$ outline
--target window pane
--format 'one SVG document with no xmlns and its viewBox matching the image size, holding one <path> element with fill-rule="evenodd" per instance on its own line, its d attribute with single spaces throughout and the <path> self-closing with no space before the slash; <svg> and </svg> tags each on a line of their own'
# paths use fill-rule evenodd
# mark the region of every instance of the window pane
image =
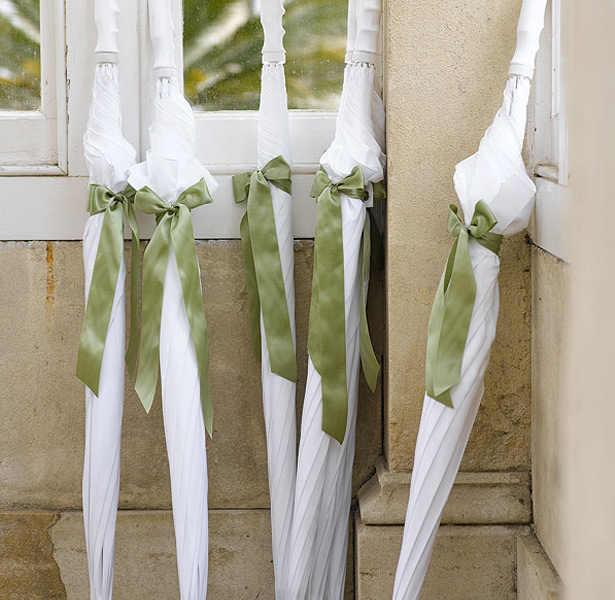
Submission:
<svg viewBox="0 0 615 600">
<path fill-rule="evenodd" d="M 183 0 L 184 12 L 184 77 L 186 94 L 196 109 L 219 110 L 258 109 L 260 88 L 261 55 L 263 36 L 258 13 L 258 0 Z M 342 86 L 346 37 L 346 20 L 347 0 L 286 0 L 284 23 L 286 34 L 284 39 L 287 55 L 286 70 L 289 107 L 303 109 L 337 109 Z"/>
<path fill-rule="evenodd" d="M 36 110 L 40 108 L 41 102 L 40 30 L 40 7 L 39 0 L 0 0 L 0 110 Z"/>
</svg>

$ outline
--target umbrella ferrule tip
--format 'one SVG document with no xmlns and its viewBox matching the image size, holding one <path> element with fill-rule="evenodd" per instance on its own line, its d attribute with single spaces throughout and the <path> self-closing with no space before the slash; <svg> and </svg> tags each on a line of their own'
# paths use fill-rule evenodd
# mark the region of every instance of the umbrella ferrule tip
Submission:
<svg viewBox="0 0 615 600">
<path fill-rule="evenodd" d="M 167 78 L 176 78 L 177 74 L 177 69 L 174 67 L 154 67 L 153 72 L 156 79 Z"/>
<path fill-rule="evenodd" d="M 262 63 L 285 63 L 286 54 L 284 50 L 279 51 L 262 51 Z"/>
<path fill-rule="evenodd" d="M 531 80 L 534 74 L 534 68 L 530 66 L 519 63 L 514 62 L 510 64 L 509 71 L 509 75 L 526 77 Z"/>
<path fill-rule="evenodd" d="M 375 65 L 378 58 L 378 54 L 372 52 L 368 52 L 364 51 L 355 50 L 347 53 L 345 59 L 345 63 L 362 63 L 367 64 L 371 66 Z"/>
<path fill-rule="evenodd" d="M 95 59 L 97 64 L 117 64 L 119 61 L 119 52 L 97 51 L 95 54 Z"/>
</svg>

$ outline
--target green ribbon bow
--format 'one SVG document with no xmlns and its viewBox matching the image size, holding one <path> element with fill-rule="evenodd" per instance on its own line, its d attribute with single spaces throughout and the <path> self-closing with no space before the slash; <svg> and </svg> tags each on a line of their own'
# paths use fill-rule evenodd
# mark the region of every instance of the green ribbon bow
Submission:
<svg viewBox="0 0 615 600">
<path fill-rule="evenodd" d="M 289 194 L 291 193 L 291 168 L 281 155 L 267 163 L 262 169 L 233 176 L 233 189 L 236 204 L 247 200 L 247 209 L 241 221 L 240 227 L 250 313 L 253 346 L 255 355 L 261 359 L 261 334 L 260 321 L 261 309 L 272 372 L 290 381 L 297 381 L 296 359 L 279 252 L 270 184 Z"/>
<path fill-rule="evenodd" d="M 427 354 L 426 359 L 426 391 L 430 397 L 452 408 L 451 390 L 460 380 L 462 361 L 476 295 L 476 283 L 469 250 L 470 237 L 497 256 L 503 236 L 489 231 L 496 225 L 497 221 L 487 204 L 481 200 L 476 205 L 471 223 L 467 228 L 459 216 L 457 207 L 451 204 L 448 219 L 448 232 L 456 238 L 452 248 L 436 294 L 428 326 Z"/>
<path fill-rule="evenodd" d="M 199 269 L 191 217 L 191 212 L 194 208 L 213 202 L 204 179 L 183 191 L 175 203 L 169 205 L 147 186 L 136 192 L 135 203 L 137 209 L 145 213 L 155 215 L 157 227 L 144 253 L 143 273 L 141 349 L 138 374 L 135 389 L 146 411 L 151 410 L 158 379 L 161 317 L 164 283 L 171 244 L 174 250 L 182 289 L 184 302 L 196 355 L 199 374 L 202 412 L 206 429 L 211 437 L 213 413 L 209 387 L 209 349 L 207 324 L 203 308 L 203 301 Z"/>
<path fill-rule="evenodd" d="M 124 250 L 124 230 L 123 215 L 126 215 L 132 234 L 131 279 L 131 328 L 128 347 L 126 353 L 126 360 L 130 376 L 133 376 L 136 365 L 138 346 L 138 312 L 139 262 L 140 256 L 138 227 L 133 204 L 135 192 L 129 185 L 123 192 L 115 194 L 104 185 L 89 185 L 87 209 L 91 216 L 104 213 L 103 223 L 79 343 L 77 362 L 77 376 L 97 397 L 99 392 L 100 374 L 108 330 L 122 257 Z"/>
<path fill-rule="evenodd" d="M 341 444 L 345 438 L 348 407 L 348 395 L 346 373 L 345 305 L 344 282 L 344 263 L 341 198 L 342 194 L 357 199 L 364 200 L 366 196 L 364 177 L 360 167 L 355 167 L 349 176 L 334 184 L 322 168 L 317 172 L 310 195 L 317 200 L 317 221 L 314 251 L 314 263 L 308 341 L 308 350 L 315 368 L 322 378 L 323 414 L 322 429 Z M 360 259 L 362 269 L 361 290 L 360 341 L 361 359 L 364 373 L 371 389 L 375 389 L 380 368 L 370 340 L 366 311 L 365 282 L 368 273 L 371 253 L 369 219 L 363 230 Z"/>
</svg>

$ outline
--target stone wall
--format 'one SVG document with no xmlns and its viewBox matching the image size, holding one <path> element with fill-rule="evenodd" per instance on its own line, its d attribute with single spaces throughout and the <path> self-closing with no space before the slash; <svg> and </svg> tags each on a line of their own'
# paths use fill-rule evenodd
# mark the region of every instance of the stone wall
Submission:
<svg viewBox="0 0 615 600">
<path fill-rule="evenodd" d="M 88 597 L 81 500 L 81 479 L 84 443 L 84 396 L 82 384 L 75 377 L 76 352 L 83 311 L 83 272 L 80 242 L 12 242 L 0 244 L 0 287 L 3 297 L 0 312 L 0 330 L 3 334 L 0 356 L 0 486 L 0 596 L 3 600 L 80 599 Z M 211 342 L 211 385 L 215 412 L 213 439 L 208 440 L 209 489 L 211 546 L 209 596 L 212 600 L 273 598 L 266 446 L 260 389 L 260 365 L 251 352 L 247 299 L 239 241 L 197 242 Z M 159 394 L 150 415 L 145 414 L 131 384 L 127 382 L 122 445 L 122 465 L 114 598 L 129 600 L 178 597 L 168 468 Z M 382 448 L 381 390 L 374 397 L 362 382 L 354 492 L 370 477 Z M 307 327 L 313 242 L 300 240 L 295 246 L 300 383 L 298 387 L 299 413 L 305 384 Z M 378 301 L 381 277 L 373 274 L 370 314 L 373 329 L 383 330 Z M 351 561 L 348 578 L 348 598 L 353 597 L 353 570 Z"/>
</svg>

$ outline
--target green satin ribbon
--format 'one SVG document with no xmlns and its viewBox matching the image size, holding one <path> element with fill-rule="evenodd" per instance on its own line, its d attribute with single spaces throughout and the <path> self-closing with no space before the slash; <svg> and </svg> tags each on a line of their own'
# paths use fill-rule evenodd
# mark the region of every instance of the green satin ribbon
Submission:
<svg viewBox="0 0 615 600">
<path fill-rule="evenodd" d="M 291 193 L 291 168 L 281 155 L 267 163 L 262 169 L 233 176 L 233 189 L 236 204 L 247 201 L 247 209 L 241 221 L 240 227 L 250 313 L 253 346 L 256 357 L 261 358 L 261 338 L 260 317 L 262 313 L 268 352 L 272 372 L 290 381 L 296 381 L 297 375 L 295 352 L 287 303 L 274 216 L 270 184 L 289 194 Z"/>
<path fill-rule="evenodd" d="M 368 213 L 370 221 L 371 255 L 372 265 L 377 269 L 382 270 L 384 267 L 384 247 L 383 242 L 384 236 L 381 228 L 374 216 L 374 213 L 371 209 Z M 373 184 L 373 191 L 374 207 L 379 203 L 385 201 L 387 196 L 386 184 L 384 180 Z"/>
<path fill-rule="evenodd" d="M 138 332 L 139 264 L 140 256 L 138 227 L 134 209 L 135 190 L 129 186 L 122 192 L 116 194 L 103 185 L 89 185 L 87 210 L 92 215 L 104 213 L 103 221 L 79 343 L 77 362 L 77 376 L 97 397 L 99 392 L 100 374 L 107 335 L 124 247 L 124 223 L 123 218 L 125 214 L 132 232 L 131 265 L 131 322 L 129 342 L 125 357 L 131 378 L 136 366 L 138 347 Z"/>
<path fill-rule="evenodd" d="M 155 214 L 157 227 L 144 253 L 143 273 L 141 347 L 138 373 L 135 389 L 147 413 L 151 410 L 158 379 L 161 317 L 164 284 L 171 243 L 173 247 L 182 288 L 184 302 L 196 355 L 199 374 L 202 412 L 206 429 L 211 437 L 213 413 L 209 387 L 209 348 L 207 324 L 204 312 L 200 275 L 191 217 L 191 212 L 194 208 L 213 202 L 206 183 L 202 180 L 183 191 L 175 203 L 169 205 L 147 186 L 136 192 L 135 207 L 146 214 Z"/>
<path fill-rule="evenodd" d="M 310 195 L 317 200 L 317 220 L 314 250 L 314 263 L 308 341 L 308 350 L 315 368 L 322 378 L 323 413 L 322 430 L 341 443 L 345 440 L 348 406 L 348 396 L 346 371 L 345 307 L 343 233 L 341 198 L 342 194 L 352 198 L 364 200 L 366 196 L 364 177 L 360 167 L 355 167 L 349 176 L 334 184 L 322 168 L 317 172 Z M 372 392 L 376 386 L 379 367 L 370 339 L 366 313 L 365 282 L 369 270 L 370 254 L 370 238 L 369 223 L 367 218 L 362 237 L 360 262 L 362 279 L 361 284 L 360 345 L 363 370 Z"/>
<path fill-rule="evenodd" d="M 448 232 L 456 238 L 452 248 L 436 294 L 428 327 L 426 366 L 426 391 L 430 397 L 452 408 L 451 388 L 459 383 L 463 356 L 476 295 L 476 283 L 470 255 L 470 237 L 497 256 L 503 236 L 489 231 L 496 225 L 497 221 L 487 204 L 481 200 L 477 204 L 470 224 L 467 228 L 459 216 L 457 207 L 451 204 L 448 219 Z"/>
</svg>

